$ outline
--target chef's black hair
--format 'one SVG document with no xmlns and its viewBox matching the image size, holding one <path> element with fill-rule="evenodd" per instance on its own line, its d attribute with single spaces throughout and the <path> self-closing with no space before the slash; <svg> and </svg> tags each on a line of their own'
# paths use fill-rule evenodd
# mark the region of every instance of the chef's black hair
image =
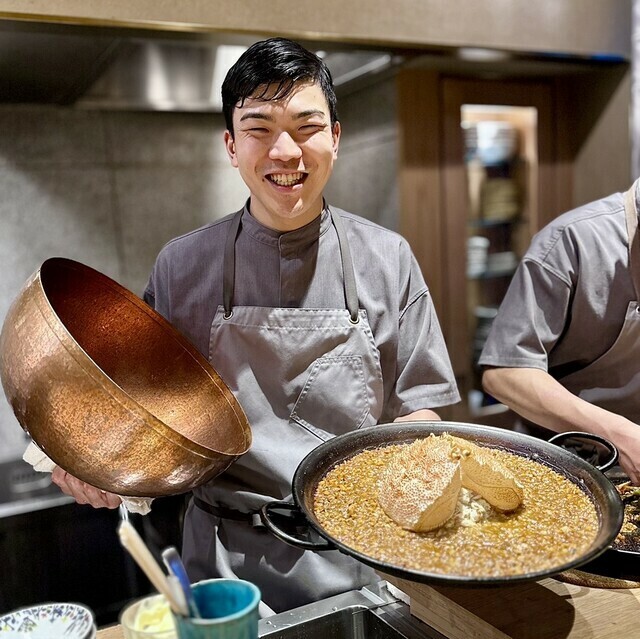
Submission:
<svg viewBox="0 0 640 639">
<path fill-rule="evenodd" d="M 332 126 L 338 121 L 336 97 L 331 74 L 327 66 L 319 57 L 296 42 L 288 39 L 278 37 L 256 42 L 246 50 L 228 72 L 222 86 L 223 112 L 227 129 L 233 136 L 233 126 L 232 117 L 234 108 L 241 106 L 247 98 L 269 101 L 285 98 L 291 94 L 297 82 L 308 81 L 319 85 L 327 101 Z"/>
</svg>

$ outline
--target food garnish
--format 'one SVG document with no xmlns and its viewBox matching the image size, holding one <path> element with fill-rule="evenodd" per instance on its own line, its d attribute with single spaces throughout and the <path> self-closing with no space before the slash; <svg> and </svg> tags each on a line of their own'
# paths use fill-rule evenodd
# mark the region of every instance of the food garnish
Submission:
<svg viewBox="0 0 640 639">
<path fill-rule="evenodd" d="M 521 505 L 523 495 L 522 488 L 512 473 L 497 460 L 490 449 L 478 446 L 468 441 L 445 433 L 440 436 L 430 435 L 403 448 L 393 457 L 381 475 L 378 485 L 378 499 L 385 513 L 399 525 L 406 529 L 423 532 L 436 529 L 445 524 L 454 514 L 462 486 L 481 496 L 492 506 L 501 511 L 513 511 Z"/>
</svg>

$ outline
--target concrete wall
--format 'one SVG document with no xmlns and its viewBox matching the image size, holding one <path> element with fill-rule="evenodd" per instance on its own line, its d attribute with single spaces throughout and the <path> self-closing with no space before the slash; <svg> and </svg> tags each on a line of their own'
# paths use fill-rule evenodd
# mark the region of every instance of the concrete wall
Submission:
<svg viewBox="0 0 640 639">
<path fill-rule="evenodd" d="M 52 107 L 0 107 L 0 323 L 25 280 L 50 256 L 64 256 L 83 262 L 115 279 L 140 296 L 158 250 L 169 239 L 242 207 L 248 193 L 236 170 L 229 165 L 222 141 L 224 126 L 221 114 L 137 113 L 84 111 Z M 328 201 L 393 227 L 397 218 L 395 109 L 393 80 L 374 86 L 339 101 L 344 133 L 338 162 L 327 195 Z M 25 437 L 3 395 L 0 399 L 0 461 L 21 456 Z"/>
<path fill-rule="evenodd" d="M 399 197 L 397 176 L 398 160 L 398 125 L 396 113 L 396 94 L 395 79 L 389 78 L 350 95 L 339 98 L 339 115 L 343 130 L 338 161 L 325 195 L 329 202 L 370 219 L 388 228 L 397 230 L 398 224 Z"/>
</svg>

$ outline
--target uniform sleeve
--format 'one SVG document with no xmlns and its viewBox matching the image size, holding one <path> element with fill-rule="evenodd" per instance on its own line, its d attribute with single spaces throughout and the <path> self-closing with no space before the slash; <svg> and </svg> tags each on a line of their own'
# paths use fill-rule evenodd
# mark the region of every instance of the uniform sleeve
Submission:
<svg viewBox="0 0 640 639">
<path fill-rule="evenodd" d="M 448 353 L 429 291 L 427 289 L 407 306 L 400 318 L 398 350 L 398 375 L 393 395 L 389 402 L 389 411 L 393 417 L 426 408 L 435 408 L 456 403 L 460 398 Z"/>
<path fill-rule="evenodd" d="M 151 308 L 155 308 L 155 287 L 154 276 L 153 271 L 150 276 L 144 291 L 143 295 L 143 299 Z"/>
<path fill-rule="evenodd" d="M 400 301 L 399 307 L 395 383 L 386 404 L 384 419 L 392 420 L 401 415 L 418 410 L 435 408 L 456 403 L 460 398 L 448 353 L 430 294 L 419 267 L 408 245 L 402 245 L 399 278 Z"/>
<path fill-rule="evenodd" d="M 548 369 L 548 356 L 565 329 L 565 324 L 568 318 L 572 291 L 570 282 L 566 280 L 556 271 L 535 260 L 525 258 L 518 268 L 494 320 L 479 361 L 480 366 L 508 367 Z"/>
<path fill-rule="evenodd" d="M 158 256 L 155 263 L 144 291 L 143 298 L 146 303 L 157 311 L 169 321 L 171 321 L 169 300 L 168 295 L 169 286 L 167 261 L 164 257 L 164 248 Z"/>
</svg>

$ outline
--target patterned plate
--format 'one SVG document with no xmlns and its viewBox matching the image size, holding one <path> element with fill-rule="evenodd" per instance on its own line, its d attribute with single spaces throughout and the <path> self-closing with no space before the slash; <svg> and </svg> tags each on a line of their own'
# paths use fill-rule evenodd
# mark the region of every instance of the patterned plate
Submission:
<svg viewBox="0 0 640 639">
<path fill-rule="evenodd" d="M 70 603 L 50 603 L 17 610 L 0 617 L 0 639 L 94 639 L 96 628 L 92 611 L 82 605 Z"/>
</svg>

